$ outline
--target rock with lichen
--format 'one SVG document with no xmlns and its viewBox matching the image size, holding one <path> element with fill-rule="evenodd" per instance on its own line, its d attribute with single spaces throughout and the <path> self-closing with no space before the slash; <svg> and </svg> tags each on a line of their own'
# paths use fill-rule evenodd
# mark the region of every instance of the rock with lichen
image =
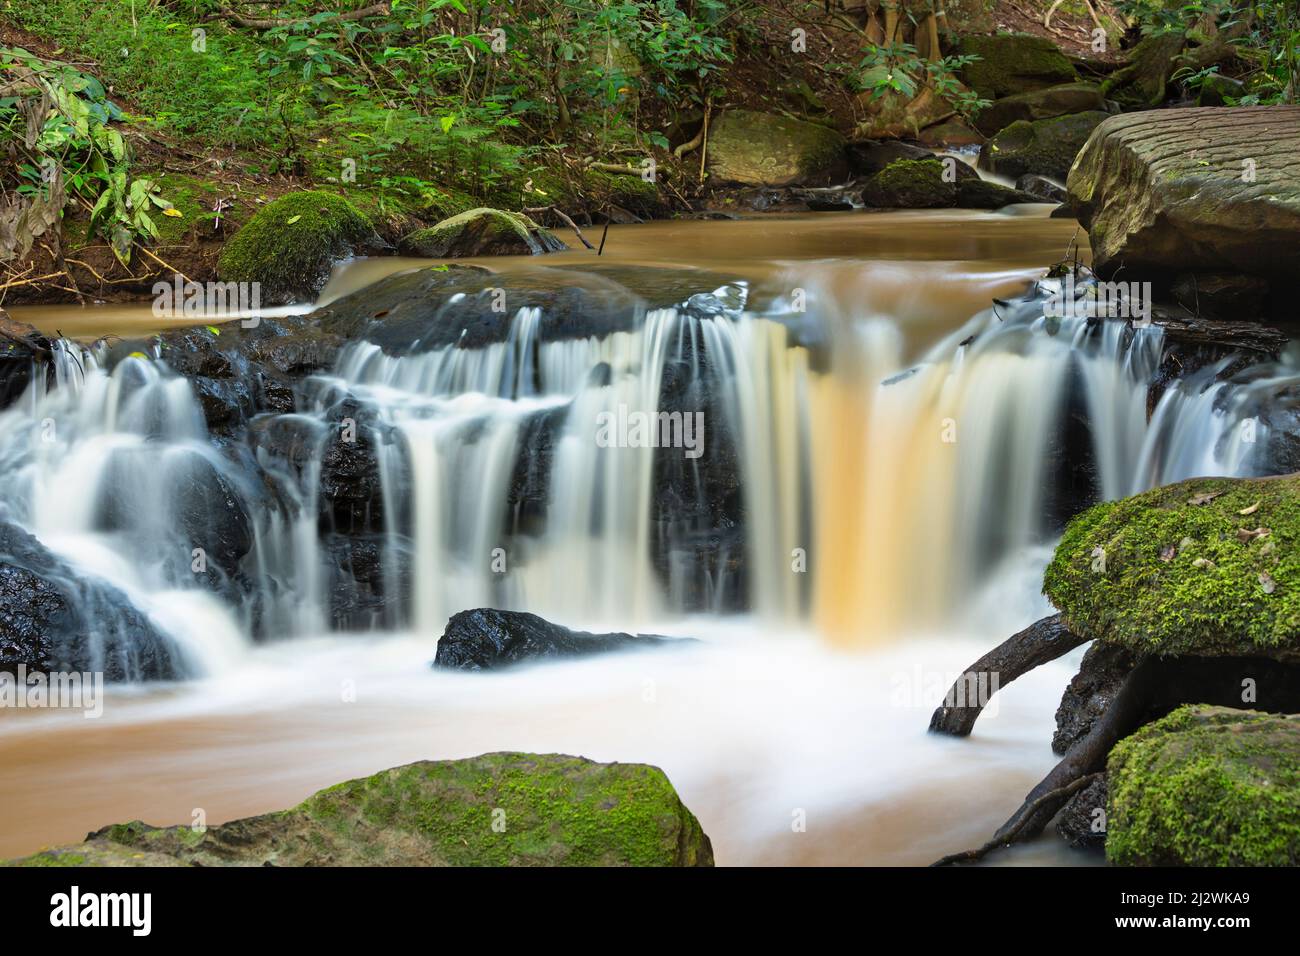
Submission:
<svg viewBox="0 0 1300 956">
<path fill-rule="evenodd" d="M 711 181 L 715 183 L 754 186 L 829 185 L 841 179 L 847 170 L 844 138 L 835 130 L 827 126 L 786 116 L 749 110 L 726 110 L 712 123 L 708 131 L 707 160 Z"/>
<path fill-rule="evenodd" d="M 864 187 L 861 198 L 865 205 L 883 208 L 943 208 L 955 206 L 959 197 L 957 177 L 948 175 L 943 162 L 937 158 L 916 160 L 900 159 L 891 163 L 872 177 Z"/>
<path fill-rule="evenodd" d="M 1300 715 L 1267 714 L 1194 704 L 1181 708 L 1159 721 L 1146 725 L 1116 745 L 1109 756 L 1106 853 L 1110 862 L 1122 865 L 1165 866 L 1294 866 L 1300 863 Z"/>
<path fill-rule="evenodd" d="M 1073 164 L 1095 128 L 1109 117 L 1098 109 L 1039 120 L 1020 120 L 1010 123 L 986 143 L 980 154 L 979 166 L 996 174 L 1015 179 L 1030 173 L 1065 181 Z"/>
<path fill-rule="evenodd" d="M 1300 474 L 1264 479 L 1201 478 L 1176 483 L 1118 501 L 1099 504 L 1075 518 L 1066 529 L 1044 579 L 1044 591 L 1073 632 L 1144 655 L 1255 656 L 1294 662 L 1300 657 Z"/>
<path fill-rule="evenodd" d="M 712 866 L 711 842 L 661 769 L 643 764 L 599 763 L 580 757 L 554 754 L 492 753 L 461 760 L 416 762 L 323 789 L 294 808 L 197 830 L 189 826 L 155 827 L 138 822 L 108 826 L 90 835 L 85 843 L 45 850 L 12 863 L 26 866 L 143 865 L 255 866 Z"/>
<path fill-rule="evenodd" d="M 432 258 L 469 257 L 491 255 L 534 255 L 563 250 L 567 245 L 527 216 L 479 206 L 426 228 L 418 230 L 404 237 L 398 245 L 402 254 Z"/>
</svg>

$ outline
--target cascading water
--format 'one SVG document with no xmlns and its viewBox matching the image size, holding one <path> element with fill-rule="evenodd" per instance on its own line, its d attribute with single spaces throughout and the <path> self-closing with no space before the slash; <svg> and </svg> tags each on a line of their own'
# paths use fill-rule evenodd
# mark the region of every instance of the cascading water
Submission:
<svg viewBox="0 0 1300 956">
<path fill-rule="evenodd" d="M 114 818 L 184 823 L 198 805 L 215 821 L 290 805 L 316 788 L 405 762 L 516 748 L 662 765 L 727 862 L 922 862 L 982 838 L 1054 761 L 1044 742 L 1070 664 L 1050 664 L 1023 678 L 981 721 L 975 761 L 924 732 L 935 698 L 977 653 L 1042 612 L 1041 571 L 1064 519 L 1090 502 L 1196 474 L 1258 474 L 1295 469 L 1300 372 L 1294 353 L 1275 363 L 1197 358 L 1194 371 L 1170 378 L 1170 344 L 1158 329 L 1044 316 L 1047 285 L 969 317 L 981 303 L 1024 289 L 1045 246 L 1070 239 L 1055 220 L 907 216 L 857 219 L 640 226 L 627 235 L 724 236 L 739 255 L 709 272 L 596 263 L 590 286 L 673 288 L 633 315 L 562 314 L 545 304 L 492 318 L 437 300 L 436 319 L 464 319 L 469 334 L 392 315 L 369 337 L 351 332 L 330 366 L 285 376 L 269 401 L 237 378 L 204 378 L 216 347 L 296 366 L 305 350 L 291 323 L 246 338 L 233 327 L 187 354 L 184 335 L 134 346 L 56 344 L 54 369 L 0 414 L 0 575 L 14 550 L 77 607 L 110 678 L 200 677 L 181 687 L 109 691 L 110 705 L 89 734 L 81 721 L 0 718 L 0 792 L 7 793 L 0 856 L 76 838 Z M 455 610 L 483 605 L 530 610 L 566 625 L 648 629 L 705 638 L 681 649 L 474 675 L 429 670 L 435 640 Z M 703 413 L 702 454 L 599 435 L 601 424 L 642 412 L 684 440 L 686 414 Z M 819 258 L 751 266 L 776 229 L 798 228 Z M 85 788 L 86 768 L 123 743 L 121 773 Z M 142 637 L 150 627 L 166 635 L 177 666 L 160 671 Z M 549 269 L 571 279 L 565 255 L 503 269 L 544 280 Z M 808 808 L 809 832 L 790 837 L 789 807 Z M 1033 247 L 1018 257 L 999 254 L 1009 241 Z M 364 318 L 383 310 L 362 292 Z M 372 261 L 362 271 L 414 266 Z"/>
<path fill-rule="evenodd" d="M 633 331 L 548 341 L 542 311 L 522 308 L 499 343 L 394 356 L 363 340 L 344 349 L 334 374 L 307 382 L 298 412 L 275 419 L 304 447 L 286 458 L 257 451 L 258 466 L 277 494 L 260 493 L 238 459 L 215 451 L 188 381 L 138 353 L 105 372 L 95 351 L 60 343 L 53 388 L 35 385 L 0 427 L 0 471 L 13 489 L 5 515 L 78 567 L 119 587 L 182 645 L 192 674 L 228 664 L 255 628 L 268 637 L 319 633 L 331 627 L 330 584 L 319 528 L 321 460 L 339 429 L 325 411 L 346 398 L 369 410 L 383 501 L 386 578 L 409 576 L 408 603 L 371 618 L 371 625 L 437 634 L 451 613 L 477 605 L 525 609 L 565 622 L 639 626 L 688 612 L 747 610 L 772 626 L 806 619 L 843 644 L 942 625 L 1010 565 L 1036 577 L 1061 519 L 1092 499 L 1116 497 L 1195 474 L 1254 474 L 1269 470 L 1270 430 L 1265 424 L 1246 436 L 1263 398 L 1296 381 L 1288 366 L 1255 366 L 1246 381 L 1222 380 L 1228 359 L 1167 387 L 1148 422 L 1148 392 L 1164 348 L 1160 329 L 1043 315 L 1044 290 L 985 311 L 942 339 L 909 368 L 899 327 L 886 316 L 860 317 L 829 288 L 792 273 L 808 290 L 809 316 L 746 310 L 744 284 L 696 295 L 679 307 L 649 310 Z M 655 445 L 693 412 L 701 412 L 701 453 Z M 211 528 L 222 512 L 203 503 L 212 494 L 238 497 L 249 516 L 244 526 Z M 598 424 L 646 415 L 647 434 L 601 442 Z M 707 504 L 730 495 L 738 534 L 722 540 Z M 792 329 L 811 318 L 829 330 L 822 345 L 799 345 Z M 200 539 L 227 547 L 196 574 L 193 543 Z M 1069 430 L 1079 408 L 1089 425 L 1081 440 Z"/>
</svg>

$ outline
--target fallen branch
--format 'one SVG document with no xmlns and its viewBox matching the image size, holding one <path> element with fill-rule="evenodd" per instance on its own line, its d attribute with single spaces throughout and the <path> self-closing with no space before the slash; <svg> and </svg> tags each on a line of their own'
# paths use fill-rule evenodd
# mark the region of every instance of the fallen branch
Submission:
<svg viewBox="0 0 1300 956">
<path fill-rule="evenodd" d="M 1017 839 L 1022 829 L 1033 816 L 1026 815 L 1015 830 L 1003 836 L 994 838 L 980 847 L 948 855 L 931 864 L 932 868 L 978 861 L 993 850 L 1010 845 Z M 1031 811 L 1041 808 L 1051 802 L 1062 802 L 1100 777 L 1103 773 L 1097 772 L 1078 779 L 1063 787 L 1040 796 Z"/>
<path fill-rule="evenodd" d="M 1040 620 L 1016 634 L 971 665 L 956 681 L 932 716 L 929 728 L 932 732 L 964 737 L 969 735 L 987 701 L 982 694 L 971 694 L 972 688 L 989 688 L 995 692 L 1036 667 L 1057 659 L 1088 640 L 1067 630 L 1058 614 Z"/>
<path fill-rule="evenodd" d="M 529 215 L 536 215 L 547 212 L 551 212 L 569 226 L 587 249 L 591 250 L 595 248 L 585 237 L 575 222 L 567 215 L 555 206 L 549 206 L 524 208 L 523 212 Z"/>
</svg>

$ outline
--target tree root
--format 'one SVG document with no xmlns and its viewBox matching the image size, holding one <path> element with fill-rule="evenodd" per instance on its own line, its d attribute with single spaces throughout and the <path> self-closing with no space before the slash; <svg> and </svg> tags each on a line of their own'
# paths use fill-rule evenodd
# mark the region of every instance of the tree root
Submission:
<svg viewBox="0 0 1300 956">
<path fill-rule="evenodd" d="M 929 865 L 933 868 L 977 861 L 993 850 L 1010 845 L 1015 841 L 1024 825 L 1031 819 L 1032 815 L 1027 815 L 1022 818 L 1020 825 L 1002 837 L 996 836 L 981 847 L 948 855 Z M 1050 803 L 1063 802 L 1075 793 L 1103 775 L 1099 772 L 1079 778 L 1066 786 L 1049 792 L 1039 797 L 1031 811 Z"/>
<path fill-rule="evenodd" d="M 1087 641 L 1066 628 L 1058 614 L 1038 621 L 1013 636 L 970 666 L 949 690 L 942 704 L 933 713 L 929 728 L 931 732 L 962 736 L 968 736 L 992 693 L 1033 669 L 1060 657 Z M 982 688 L 987 693 L 975 693 Z"/>
<path fill-rule="evenodd" d="M 1251 657 L 1185 657 L 1169 658 L 1148 657 L 1141 660 L 1125 678 L 1107 709 L 1096 719 L 1088 733 L 1074 743 L 1048 775 L 1028 793 L 1021 807 L 998 829 L 991 840 L 982 847 L 944 857 L 936 865 L 978 860 L 993 849 L 1033 838 L 1041 833 L 1069 797 L 1103 770 L 1110 752 L 1116 743 L 1150 720 L 1158 719 L 1182 704 L 1198 703 L 1290 713 L 1300 708 L 1300 666 L 1293 662 Z"/>
</svg>

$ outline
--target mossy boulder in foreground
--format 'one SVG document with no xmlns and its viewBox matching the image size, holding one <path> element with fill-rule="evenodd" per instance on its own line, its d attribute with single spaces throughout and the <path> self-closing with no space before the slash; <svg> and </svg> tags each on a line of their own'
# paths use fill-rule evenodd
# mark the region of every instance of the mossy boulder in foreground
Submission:
<svg viewBox="0 0 1300 956">
<path fill-rule="evenodd" d="M 1300 715 L 1273 715 L 1200 705 L 1184 707 L 1157 722 L 1145 726 L 1115 746 L 1110 755 L 1106 850 L 1109 861 L 1123 865 L 1254 866 L 1300 864 Z"/>
<path fill-rule="evenodd" d="M 1218 656 L 1264 656 L 1292 662 L 1300 660 L 1300 474 L 1268 479 L 1191 479 L 1118 501 L 1100 504 L 1076 517 L 1067 528 L 1044 578 L 1044 590 L 1073 632 L 1143 654 Z"/>
<path fill-rule="evenodd" d="M 533 255 L 563 250 L 567 245 L 526 216 L 480 206 L 445 220 L 431 227 L 419 230 L 402 239 L 399 249 L 403 254 L 433 258 L 462 257 L 492 255 Z"/>
<path fill-rule="evenodd" d="M 418 762 L 326 788 L 292 809 L 229 822 L 197 833 L 189 827 L 156 828 L 139 822 L 110 826 L 90 835 L 85 843 L 48 850 L 14 862 L 20 865 L 156 865 L 160 862 L 212 866 L 712 866 L 712 844 L 661 769 L 642 764 L 597 763 L 584 758 L 555 754 L 493 753 L 463 760 Z"/>
<path fill-rule="evenodd" d="M 303 191 L 283 196 L 264 207 L 225 245 L 218 263 L 218 274 L 224 282 L 259 282 L 263 306 L 312 299 L 327 281 L 333 263 L 368 245 L 378 244 L 379 240 L 369 219 L 344 198 L 322 191 Z"/>
</svg>

